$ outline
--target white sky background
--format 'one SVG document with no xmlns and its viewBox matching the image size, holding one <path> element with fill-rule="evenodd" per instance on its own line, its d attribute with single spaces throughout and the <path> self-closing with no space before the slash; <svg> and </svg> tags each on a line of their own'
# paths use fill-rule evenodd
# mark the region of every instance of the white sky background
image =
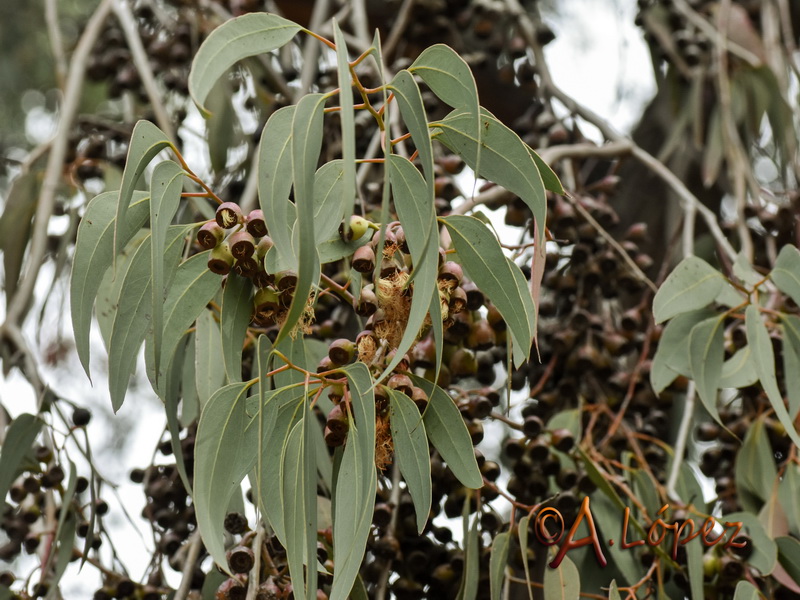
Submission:
<svg viewBox="0 0 800 600">
<path fill-rule="evenodd" d="M 636 0 L 558 0 L 558 15 L 544 17 L 558 37 L 545 48 L 549 66 L 557 85 L 610 122 L 619 131 L 628 132 L 638 119 L 643 107 L 655 91 L 649 54 L 639 31 L 633 24 Z M 93 334 L 92 372 L 94 388 L 85 376 L 72 346 L 67 359 L 55 369 L 42 366 L 43 376 L 57 393 L 92 409 L 93 415 L 88 432 L 101 474 L 120 485 L 118 491 L 134 521 L 143 526 L 140 535 L 122 516 L 113 494 L 105 491 L 112 508 L 104 523 L 112 531 L 120 558 L 134 580 L 140 580 L 146 568 L 153 544 L 145 522 L 140 516 L 145 501 L 141 486 L 130 484 L 127 474 L 132 468 L 147 466 L 164 425 L 163 408 L 145 379 L 143 360 L 140 360 L 136 378 L 138 385 L 130 390 L 125 403 L 116 418 L 111 412 L 105 373 L 105 352 L 95 323 Z M 37 347 L 40 354 L 60 336 L 68 342 L 73 338 L 66 295 L 68 282 L 64 280 L 51 300 Z M 18 372 L 14 371 L 6 379 L 0 379 L 0 398 L 13 417 L 23 412 L 36 412 L 35 400 L 30 388 Z M 87 564 L 79 575 L 76 563 L 71 563 L 64 577 L 64 598 L 86 598 L 101 584 L 97 571 Z M 47 140 L 51 123 L 43 119 L 45 114 L 34 115 L 32 110 L 27 121 L 32 142 Z M 516 244 L 520 230 L 504 226 L 502 210 L 491 213 L 501 237 Z M 486 454 L 499 444 L 502 428 L 486 423 Z M 53 265 L 44 265 L 37 290 L 40 299 L 47 292 Z M 27 556 L 19 566 L 21 572 L 28 572 L 34 560 Z M 180 576 L 167 567 L 164 571 L 174 585 Z M 32 325 L 25 329 L 29 340 L 36 340 L 37 333 Z M 597 133 L 586 125 L 583 131 L 592 138 Z M 9 566 L 0 561 L 0 571 Z M 79 468 L 80 474 L 89 475 L 85 470 Z"/>
</svg>

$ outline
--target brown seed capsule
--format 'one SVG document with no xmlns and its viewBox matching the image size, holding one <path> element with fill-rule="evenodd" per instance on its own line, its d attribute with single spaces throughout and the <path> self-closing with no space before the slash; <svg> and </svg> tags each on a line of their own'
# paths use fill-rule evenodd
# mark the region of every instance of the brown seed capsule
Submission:
<svg viewBox="0 0 800 600">
<path fill-rule="evenodd" d="M 198 232 L 197 237 L 198 242 L 204 249 L 213 249 L 223 240 L 225 235 L 224 231 L 214 220 L 203 225 Z"/>
<path fill-rule="evenodd" d="M 563 428 L 555 430 L 551 434 L 551 442 L 554 448 L 562 452 L 567 452 L 572 449 L 575 442 L 573 435 L 568 429 Z"/>
<path fill-rule="evenodd" d="M 251 548 L 244 546 L 237 546 L 227 552 L 227 558 L 229 566 L 234 573 L 247 573 L 252 569 L 255 562 L 255 557 Z"/>
<path fill-rule="evenodd" d="M 428 396 L 424 389 L 417 387 L 413 387 L 412 390 L 411 398 L 421 413 L 423 413 L 427 407 L 428 403 Z"/>
<path fill-rule="evenodd" d="M 467 347 L 474 350 L 488 350 L 495 346 L 497 337 L 495 331 L 491 326 L 488 321 L 484 319 L 480 319 L 471 324 L 468 336 L 466 342 Z"/>
<path fill-rule="evenodd" d="M 339 432 L 335 432 L 330 429 L 326 426 L 323 433 L 324 440 L 326 444 L 330 447 L 337 447 L 343 445 L 346 439 L 346 434 Z"/>
<path fill-rule="evenodd" d="M 227 242 L 223 242 L 212 250 L 208 262 L 208 269 L 219 275 L 227 275 L 230 271 L 234 262 L 234 258 L 231 253 L 230 248 Z"/>
<path fill-rule="evenodd" d="M 254 255 L 256 244 L 252 235 L 246 231 L 239 231 L 230 236 L 229 243 L 231 250 L 231 252 L 236 259 L 248 258 Z"/>
<path fill-rule="evenodd" d="M 369 245 L 366 245 L 359 248 L 354 252 L 352 262 L 352 268 L 361 273 L 371 273 L 374 269 L 376 260 L 373 248 Z"/>
<path fill-rule="evenodd" d="M 239 579 L 232 578 L 223 582 L 217 589 L 215 596 L 216 600 L 245 600 L 247 589 Z"/>
<path fill-rule="evenodd" d="M 235 261 L 233 269 L 234 273 L 243 277 L 252 278 L 258 274 L 259 270 L 258 262 L 252 257 L 243 257 Z"/>
<path fill-rule="evenodd" d="M 448 303 L 449 313 L 451 315 L 455 315 L 462 312 L 466 308 L 467 302 L 467 295 L 463 288 L 457 287 L 451 291 Z"/>
<path fill-rule="evenodd" d="M 462 280 L 461 288 L 465 291 L 467 300 L 466 309 L 471 311 L 475 311 L 479 309 L 484 305 L 485 299 L 484 295 L 478 288 L 474 282 L 469 281 L 463 282 Z"/>
<path fill-rule="evenodd" d="M 262 210 L 256 209 L 249 213 L 245 220 L 245 225 L 246 229 L 253 237 L 258 238 L 265 236 L 267 233 L 267 229 Z"/>
<path fill-rule="evenodd" d="M 268 236 L 264 235 L 266 236 L 262 236 L 257 245 L 255 254 L 260 263 L 263 259 L 265 255 L 266 255 L 270 248 L 272 248 L 274 244 L 273 240 Z"/>
<path fill-rule="evenodd" d="M 453 376 L 458 377 L 466 377 L 474 375 L 477 370 L 477 361 L 475 355 L 471 350 L 463 348 L 459 348 L 453 355 L 449 363 L 449 369 Z"/>
<path fill-rule="evenodd" d="M 370 285 L 363 288 L 354 308 L 356 313 L 360 316 L 369 317 L 377 311 L 378 307 L 378 299 Z"/>
<path fill-rule="evenodd" d="M 438 280 L 443 283 L 448 290 L 453 290 L 460 284 L 463 278 L 463 270 L 459 264 L 452 261 L 448 261 L 443 264 L 439 270 Z"/>
<path fill-rule="evenodd" d="M 296 287 L 298 279 L 297 273 L 292 270 L 283 270 L 275 274 L 275 278 L 277 289 L 281 291 L 292 290 Z"/>
<path fill-rule="evenodd" d="M 346 434 L 349 429 L 349 418 L 346 409 L 345 403 L 340 403 L 333 406 L 326 419 L 326 426 L 331 432 L 339 434 Z"/>
<path fill-rule="evenodd" d="M 388 387 L 411 397 L 413 390 L 413 384 L 411 380 L 407 375 L 401 374 L 393 374 L 388 381 Z"/>
<path fill-rule="evenodd" d="M 229 229 L 243 222 L 244 218 L 242 214 L 241 209 L 238 204 L 231 202 L 224 202 L 217 208 L 215 218 L 218 225 L 224 229 Z"/>
<path fill-rule="evenodd" d="M 257 290 L 254 299 L 255 312 L 261 320 L 266 320 L 273 319 L 279 308 L 279 294 L 274 288 L 268 287 Z"/>
</svg>

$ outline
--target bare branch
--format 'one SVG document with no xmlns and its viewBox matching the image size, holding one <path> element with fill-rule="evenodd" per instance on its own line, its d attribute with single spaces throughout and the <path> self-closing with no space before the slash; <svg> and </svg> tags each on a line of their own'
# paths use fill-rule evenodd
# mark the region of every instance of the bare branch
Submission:
<svg viewBox="0 0 800 600">
<path fill-rule="evenodd" d="M 67 74 L 67 66 L 62 35 L 58 20 L 57 0 L 45 0 L 45 19 L 52 52 L 56 68 L 56 75 L 59 87 L 63 89 Z"/>
</svg>

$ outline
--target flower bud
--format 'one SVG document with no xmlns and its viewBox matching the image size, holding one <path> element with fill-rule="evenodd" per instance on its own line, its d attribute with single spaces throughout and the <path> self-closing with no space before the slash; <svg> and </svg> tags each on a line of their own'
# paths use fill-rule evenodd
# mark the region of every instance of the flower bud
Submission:
<svg viewBox="0 0 800 600">
<path fill-rule="evenodd" d="M 229 229 L 243 222 L 244 218 L 242 214 L 241 209 L 236 203 L 230 202 L 224 202 L 217 208 L 215 218 L 218 225 L 224 229 Z"/>
<path fill-rule="evenodd" d="M 197 233 L 197 241 L 204 249 L 213 249 L 224 240 L 224 231 L 214 220 L 203 225 Z"/>
<path fill-rule="evenodd" d="M 354 215 L 350 217 L 347 230 L 346 230 L 343 222 L 339 228 L 340 235 L 345 242 L 357 240 L 361 238 L 367 231 L 369 227 L 369 221 L 360 216 Z"/>
<path fill-rule="evenodd" d="M 262 236 L 257 245 L 255 253 L 259 261 L 263 260 L 264 256 L 266 255 L 270 248 L 272 248 L 274 244 L 272 239 L 268 236 L 264 235 L 266 236 Z"/>
<path fill-rule="evenodd" d="M 245 225 L 246 229 L 253 237 L 258 238 L 265 236 L 267 233 L 267 229 L 262 210 L 258 209 L 254 209 L 248 214 L 245 220 Z"/>
</svg>

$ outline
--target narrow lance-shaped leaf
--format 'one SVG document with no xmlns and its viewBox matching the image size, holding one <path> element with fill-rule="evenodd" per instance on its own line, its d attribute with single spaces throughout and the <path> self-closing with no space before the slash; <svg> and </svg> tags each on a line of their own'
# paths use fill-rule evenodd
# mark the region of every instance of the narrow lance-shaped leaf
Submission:
<svg viewBox="0 0 800 600">
<path fill-rule="evenodd" d="M 752 304 L 747 307 L 745 314 L 745 320 L 748 343 L 752 346 L 756 371 L 763 387 L 778 418 L 795 445 L 800 446 L 800 437 L 787 410 L 777 384 L 777 380 L 775 372 L 775 365 L 774 352 L 768 331 L 760 316 L 757 308 Z"/>
<path fill-rule="evenodd" d="M 236 466 L 246 461 L 245 455 L 246 447 L 244 433 L 246 423 L 245 400 L 250 383 L 235 383 L 222 388 L 214 394 L 202 412 L 197 433 L 195 447 L 194 498 L 198 527 L 205 546 L 216 563 L 225 571 L 229 573 L 225 553 L 223 523 L 229 501 L 236 487 L 240 485 L 244 474 L 240 478 Z"/>
<path fill-rule="evenodd" d="M 333 501 L 333 534 L 334 560 L 336 565 L 330 596 L 331 600 L 345 600 L 350 593 L 361 564 L 370 530 L 377 484 L 375 464 L 375 404 L 372 378 L 366 365 L 362 363 L 356 363 L 343 369 L 348 379 L 348 387 L 351 395 L 353 415 L 345 447 L 336 477 Z"/>
<path fill-rule="evenodd" d="M 163 259 L 165 250 L 167 231 L 179 205 L 183 183 L 182 179 L 183 171 L 179 165 L 171 161 L 165 161 L 156 166 L 151 177 L 150 187 L 151 191 L 150 213 L 152 290 L 151 316 L 153 335 L 154 365 L 159 365 L 161 361 L 161 345 L 165 292 L 164 269 Z M 159 378 L 159 371 L 157 368 L 155 375 L 156 385 Z"/>
<path fill-rule="evenodd" d="M 292 257 L 291 234 L 290 226 L 294 219 L 290 220 L 288 210 L 291 205 L 288 201 L 292 183 L 292 123 L 296 107 L 292 105 L 277 110 L 270 116 L 263 130 L 260 140 L 258 153 L 258 193 L 261 208 L 277 253 L 286 260 Z"/>
<path fill-rule="evenodd" d="M 415 506 L 418 531 L 422 533 L 429 515 L 432 501 L 432 487 L 429 448 L 423 420 L 418 408 L 406 395 L 395 390 L 390 390 L 390 423 L 394 448 L 398 465 L 407 485 Z"/>
<path fill-rule="evenodd" d="M 163 335 L 163 350 L 160 368 L 162 375 L 167 370 L 180 340 L 219 290 L 219 277 L 207 268 L 208 257 L 211 250 L 196 254 L 182 263 L 177 270 L 164 306 L 165 323 Z"/>
<path fill-rule="evenodd" d="M 194 101 L 203 114 L 208 116 L 208 112 L 203 105 L 210 91 L 222 75 L 238 61 L 248 57 L 266 53 L 281 47 L 292 39 L 301 27 L 293 22 L 273 14 L 255 12 L 238 17 L 226 22 L 211 33 L 199 48 L 193 60 L 188 82 L 189 91 Z"/>
<path fill-rule="evenodd" d="M 468 275 L 496 306 L 506 322 L 515 345 L 515 364 L 518 368 L 523 361 L 529 357 L 536 326 L 533 315 L 535 311 L 531 297 L 525 288 L 521 272 L 518 277 L 513 270 L 520 270 L 507 260 L 496 238 L 480 220 L 470 216 L 454 215 L 440 219 L 447 227 L 459 258 Z M 518 284 L 523 283 L 522 290 Z"/>
<path fill-rule="evenodd" d="M 220 319 L 222 357 L 228 382 L 241 381 L 242 365 L 242 350 L 252 310 L 251 292 L 252 287 L 249 281 L 236 275 L 228 276 L 223 292 Z"/>
<path fill-rule="evenodd" d="M 556 194 L 562 195 L 565 193 L 562 184 L 553 170 L 530 146 L 526 144 L 529 153 L 536 165 L 542 178 L 543 184 L 546 190 L 550 191 Z"/>
<path fill-rule="evenodd" d="M 580 576 L 577 567 L 566 555 L 557 568 L 553 569 L 549 568 L 545 570 L 544 579 L 544 589 L 545 597 L 549 600 L 578 600 L 580 595 Z"/>
<path fill-rule="evenodd" d="M 451 397 L 440 387 L 423 378 L 412 376 L 415 385 L 422 388 L 428 397 L 428 405 L 423 416 L 426 434 L 459 481 L 468 488 L 477 489 L 483 486 L 483 479 L 476 462 L 471 439 L 459 411 Z"/>
<path fill-rule="evenodd" d="M 221 339 L 220 327 L 210 310 L 201 312 L 197 319 L 195 342 L 195 383 L 201 410 L 213 395 L 225 382 L 225 375 L 223 363 L 218 354 L 222 344 Z"/>
<path fill-rule="evenodd" d="M 314 210 L 314 178 L 322 143 L 323 127 L 323 112 L 325 97 L 321 94 L 310 94 L 303 97 L 297 105 L 292 124 L 292 164 L 299 245 L 298 260 L 298 278 L 293 298 L 284 322 L 275 341 L 276 345 L 293 330 L 306 311 L 309 296 L 319 279 L 320 268 L 315 239 Z"/>
<path fill-rule="evenodd" d="M 112 256 L 120 252 L 124 245 L 123 234 L 127 226 L 126 216 L 134 191 L 134 187 L 149 163 L 160 151 L 168 147 L 175 148 L 163 131 L 149 121 L 139 120 L 135 126 L 131 136 L 116 209 L 116 219 L 114 223 L 114 244 Z"/>
<path fill-rule="evenodd" d="M 510 540 L 510 533 L 506 531 L 496 535 L 492 544 L 490 559 L 490 590 L 491 600 L 500 600 L 503 586 L 505 579 L 505 571 L 508 559 Z"/>
<path fill-rule="evenodd" d="M 0 502 L 4 501 L 13 481 L 17 475 L 17 470 L 24 456 L 30 449 L 43 423 L 39 418 L 31 414 L 23 413 L 16 417 L 6 431 L 5 438 L 0 449 Z"/>
<path fill-rule="evenodd" d="M 349 60 L 346 42 L 337 22 L 334 18 L 333 25 L 337 57 L 337 71 L 340 91 L 339 96 L 342 141 L 343 181 L 341 188 L 340 204 L 345 223 L 352 212 L 352 204 L 356 196 L 356 172 L 355 168 L 356 148 L 355 122 L 353 102 L 352 79 L 349 68 Z"/>
<path fill-rule="evenodd" d="M 353 211 L 348 203 L 353 201 L 350 197 L 354 192 L 346 191 L 345 161 L 337 159 L 328 162 L 318 169 L 315 175 L 314 190 L 314 209 L 315 235 L 319 243 L 319 251 L 321 263 L 330 262 L 322 257 L 328 250 L 323 250 L 324 246 L 339 242 L 342 248 L 352 254 L 354 241 L 366 240 L 366 236 L 351 242 L 344 242 L 338 231 L 345 210 Z"/>
<path fill-rule="evenodd" d="M 720 388 L 741 388 L 754 384 L 758 379 L 752 357 L 752 352 L 750 346 L 746 345 L 738 350 L 732 357 L 724 362 L 721 375 Z"/>
<path fill-rule="evenodd" d="M 478 531 L 478 523 L 479 517 L 477 513 L 473 518 L 472 526 L 469 525 L 469 507 L 470 503 L 469 494 L 465 498 L 463 513 L 464 553 L 464 565 L 461 585 L 457 597 L 458 600 L 475 600 L 478 592 L 478 583 L 480 572 L 479 562 Z"/>
<path fill-rule="evenodd" d="M 697 392 L 705 408 L 716 421 L 721 423 L 717 407 L 717 392 L 721 376 L 724 356 L 724 317 L 711 317 L 692 327 L 690 337 L 689 354 L 693 378 L 695 379 Z"/>
<path fill-rule="evenodd" d="M 134 370 L 138 351 L 144 339 L 150 324 L 149 312 L 152 281 L 150 270 L 150 250 L 151 238 L 149 235 L 140 246 L 132 258 L 121 287 L 117 309 L 113 322 L 108 351 L 109 363 L 109 389 L 113 408 L 115 412 L 121 407 L 127 390 L 129 377 Z M 164 262 L 166 270 L 165 279 L 169 281 L 175 271 L 183 244 L 183 238 L 190 227 L 184 226 L 177 226 L 170 228 Z"/>
<path fill-rule="evenodd" d="M 432 202 L 427 202 L 426 185 L 419 172 L 407 159 L 394 155 L 389 155 L 388 168 L 397 212 L 405 232 L 414 267 L 412 274 L 414 281 L 411 307 L 406 323 L 406 327 L 394 357 L 379 379 L 393 370 L 416 340 L 430 308 L 432 297 L 437 297 L 438 245 L 433 239 L 437 237 L 434 207 Z M 439 310 L 431 315 L 431 319 L 441 318 Z"/>
<path fill-rule="evenodd" d="M 689 256 L 684 259 L 670 274 L 661 286 L 655 296 L 653 302 L 653 312 L 656 323 L 660 323 L 678 314 L 702 308 L 714 301 L 717 295 L 722 289 L 726 282 L 722 274 L 700 258 Z"/>
<path fill-rule="evenodd" d="M 800 304 L 800 250 L 794 246 L 788 244 L 783 246 L 779 254 L 774 267 L 769 276 L 781 291 L 790 296 L 795 303 Z"/>
<path fill-rule="evenodd" d="M 520 550 L 523 558 L 523 565 L 525 576 L 526 586 L 528 593 L 529 600 L 533 600 L 532 584 L 530 574 L 529 561 L 527 560 L 528 542 L 530 515 L 526 515 L 525 517 L 521 518 L 518 527 L 518 534 Z"/>
<path fill-rule="evenodd" d="M 70 305 L 72 322 L 77 353 L 85 372 L 89 375 L 89 364 L 90 350 L 89 339 L 93 306 L 106 271 L 112 265 L 114 253 L 114 233 L 118 192 L 104 192 L 92 199 L 87 206 L 84 216 L 78 227 L 70 283 Z M 143 192 L 135 192 L 126 217 L 128 226 L 120 235 L 121 246 L 126 245 L 146 221 L 149 213 L 149 195 Z"/>
<path fill-rule="evenodd" d="M 793 421 L 800 410 L 800 318 L 794 315 L 781 315 L 782 321 L 781 328 L 783 344 L 783 368 L 785 380 L 785 388 L 787 392 L 789 413 Z"/>
<path fill-rule="evenodd" d="M 520 197 L 531 210 L 535 219 L 539 235 L 543 240 L 546 217 L 546 207 L 545 190 L 539 170 L 526 144 L 512 131 L 487 111 L 482 109 L 480 119 L 480 136 L 471 132 L 472 114 L 455 112 L 434 125 L 441 130 L 436 139 L 461 156 L 467 164 L 481 176 L 498 184 Z"/>
</svg>

